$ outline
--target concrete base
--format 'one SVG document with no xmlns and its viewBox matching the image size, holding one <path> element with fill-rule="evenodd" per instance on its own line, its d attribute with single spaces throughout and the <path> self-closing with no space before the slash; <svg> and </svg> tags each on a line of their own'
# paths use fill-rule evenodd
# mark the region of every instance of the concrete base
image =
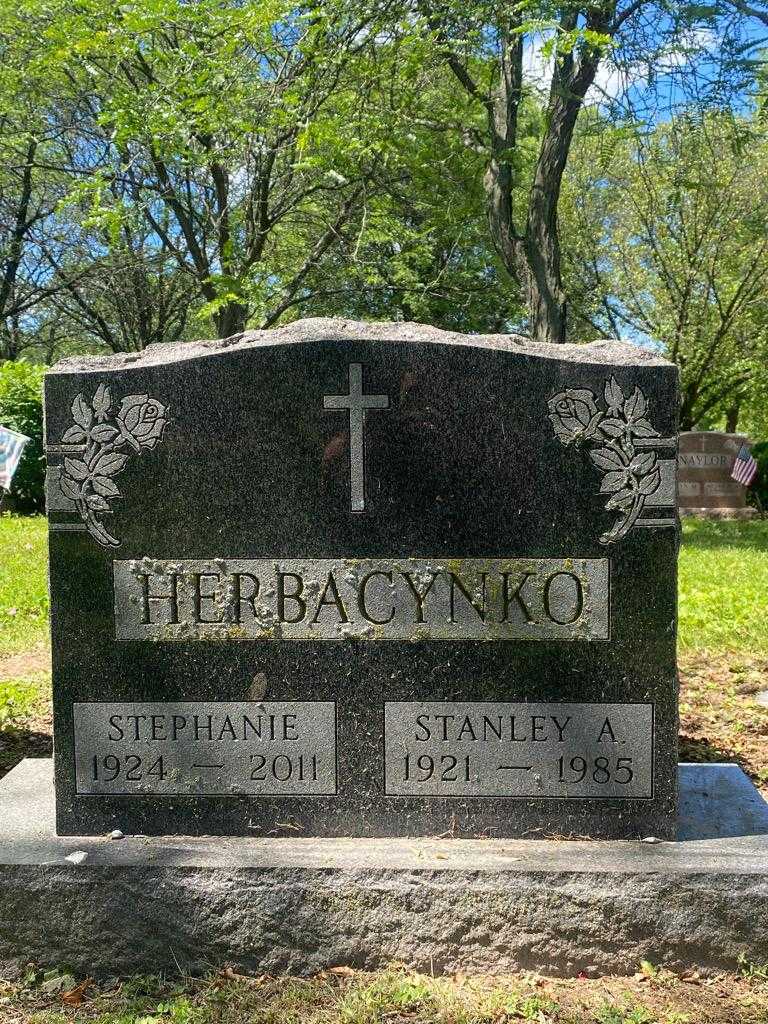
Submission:
<svg viewBox="0 0 768 1024">
<path fill-rule="evenodd" d="M 676 968 L 692 965 L 732 969 L 739 955 L 763 961 L 768 943 L 768 806 L 735 765 L 684 765 L 680 767 L 681 811 L 678 842 L 567 842 L 538 840 L 151 838 L 58 838 L 54 833 L 52 766 L 48 760 L 25 760 L 0 783 L 0 977 L 13 975 L 31 961 L 42 966 L 66 965 L 76 972 L 100 977 L 133 972 L 198 972 L 227 962 L 242 969 L 305 974 L 336 964 L 373 968 L 396 960 L 426 971 L 493 973 L 530 969 L 559 974 L 632 972 L 642 958 Z"/>
</svg>

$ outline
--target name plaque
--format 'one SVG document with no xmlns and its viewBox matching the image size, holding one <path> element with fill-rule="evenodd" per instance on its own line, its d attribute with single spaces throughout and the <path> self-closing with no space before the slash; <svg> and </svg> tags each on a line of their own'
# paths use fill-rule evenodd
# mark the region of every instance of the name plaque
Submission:
<svg viewBox="0 0 768 1024">
<path fill-rule="evenodd" d="M 609 639 L 609 559 L 572 558 L 398 558 L 153 560 L 114 560 L 115 637 L 119 640 L 184 641 L 232 639 L 338 640 L 348 638 L 379 640 L 459 639 L 496 640 L 512 639 L 601 641 Z"/>
<path fill-rule="evenodd" d="M 386 702 L 385 707 L 385 792 L 389 796 L 538 797 L 648 799 L 653 796 L 653 704 L 621 703 Z"/>
<path fill-rule="evenodd" d="M 337 794 L 336 747 L 336 706 L 334 702 L 279 701 L 275 702 L 169 702 L 77 703 L 73 704 L 76 778 L 78 794 L 143 794 L 235 796 L 239 794 L 316 796 Z"/>
<path fill-rule="evenodd" d="M 678 463 L 680 467 L 687 469 L 696 469 L 717 468 L 730 469 L 734 458 L 734 454 L 712 454 L 693 452 L 680 452 L 678 456 Z"/>
</svg>

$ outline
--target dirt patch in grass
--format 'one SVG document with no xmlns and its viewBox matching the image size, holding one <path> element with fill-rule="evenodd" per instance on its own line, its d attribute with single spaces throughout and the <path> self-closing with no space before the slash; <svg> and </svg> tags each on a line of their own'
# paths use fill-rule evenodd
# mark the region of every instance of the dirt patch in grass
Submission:
<svg viewBox="0 0 768 1024">
<path fill-rule="evenodd" d="M 0 658 L 0 682 L 13 679 L 22 679 L 42 673 L 50 673 L 51 665 L 51 656 L 49 646 L 45 644 L 41 644 L 31 650 Z"/>
<path fill-rule="evenodd" d="M 50 695 L 50 651 L 47 645 L 42 644 L 30 650 L 0 659 L 0 778 L 26 757 L 45 757 L 52 755 L 52 709 Z"/>
<path fill-rule="evenodd" d="M 757 972 L 703 977 L 695 973 L 679 976 L 644 963 L 633 978 L 606 977 L 559 980 L 528 973 L 499 977 L 463 977 L 435 978 L 396 968 L 369 974 L 339 966 L 310 979 L 250 977 L 225 969 L 198 980 L 166 981 L 154 978 L 115 979 L 102 988 L 51 972 L 44 976 L 32 971 L 23 985 L 0 984 L 0 998 L 5 1004 L 0 1020 L 28 1024 L 99 1020 L 100 1024 L 124 1024 L 128 1022 L 219 1024 L 395 1024 L 511 1024 L 515 1021 L 533 1021 L 545 1024 L 763 1024 L 767 1020 L 768 982 Z"/>
<path fill-rule="evenodd" d="M 687 652 L 680 657 L 680 760 L 700 763 L 737 762 L 768 799 L 768 708 L 756 703 L 755 696 L 768 688 L 768 658 L 759 656 Z"/>
<path fill-rule="evenodd" d="M 21 724 L 16 723 L 0 731 L 0 779 L 26 758 L 51 757 L 53 752 L 51 712 L 47 711 L 31 719 L 27 719 Z"/>
</svg>

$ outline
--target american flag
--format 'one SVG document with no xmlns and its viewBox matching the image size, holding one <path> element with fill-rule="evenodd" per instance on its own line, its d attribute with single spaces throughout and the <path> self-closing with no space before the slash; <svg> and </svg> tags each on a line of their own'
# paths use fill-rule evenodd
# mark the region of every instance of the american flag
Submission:
<svg viewBox="0 0 768 1024">
<path fill-rule="evenodd" d="M 746 445 L 742 445 L 735 459 L 731 472 L 731 477 L 746 487 L 750 485 L 757 472 L 757 464 Z"/>
<path fill-rule="evenodd" d="M 8 428 L 0 427 L 0 488 L 10 490 L 11 481 L 19 463 L 24 448 L 31 438 Z"/>
</svg>

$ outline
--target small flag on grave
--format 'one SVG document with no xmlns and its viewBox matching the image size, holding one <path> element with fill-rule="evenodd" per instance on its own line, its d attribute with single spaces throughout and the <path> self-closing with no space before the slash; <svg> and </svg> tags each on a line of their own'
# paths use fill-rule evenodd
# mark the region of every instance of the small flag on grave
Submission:
<svg viewBox="0 0 768 1024">
<path fill-rule="evenodd" d="M 20 461 L 25 445 L 30 441 L 29 437 L 5 427 L 0 427 L 0 489 L 9 490 L 12 479 Z"/>
<path fill-rule="evenodd" d="M 731 472 L 731 477 L 746 487 L 750 485 L 754 478 L 757 472 L 757 462 L 751 454 L 746 445 L 742 445 L 735 459 Z"/>
</svg>

